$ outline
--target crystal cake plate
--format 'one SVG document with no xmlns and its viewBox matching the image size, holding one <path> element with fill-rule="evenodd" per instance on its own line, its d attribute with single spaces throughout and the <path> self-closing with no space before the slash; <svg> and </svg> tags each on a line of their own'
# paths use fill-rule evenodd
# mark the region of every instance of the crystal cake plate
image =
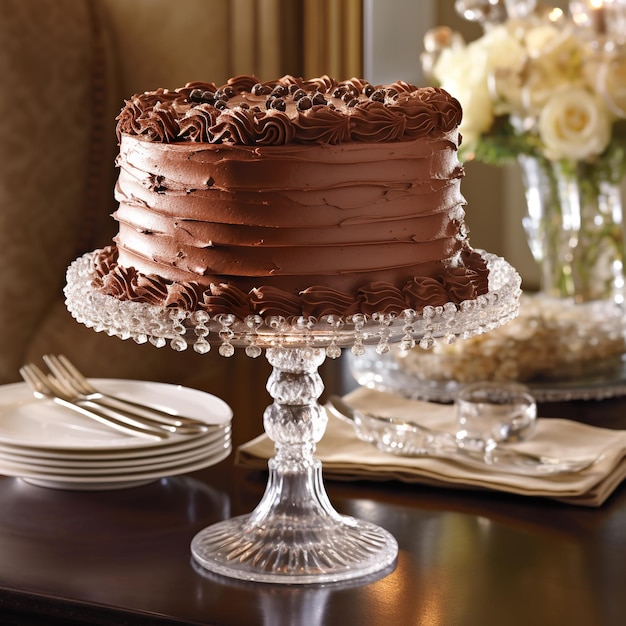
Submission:
<svg viewBox="0 0 626 626">
<path fill-rule="evenodd" d="M 190 346 L 198 353 L 209 352 L 215 344 L 220 355 L 230 357 L 238 347 L 253 359 L 264 353 L 273 369 L 266 386 L 274 402 L 264 411 L 263 422 L 267 434 L 275 446 L 275 456 L 269 460 L 269 478 L 264 496 L 252 513 L 223 520 L 200 531 L 191 541 L 191 552 L 196 562 L 211 573 L 247 581 L 289 584 L 315 584 L 351 580 L 387 572 L 398 556 L 398 545 L 392 534 L 370 521 L 339 514 L 332 506 L 324 488 L 321 463 L 315 456 L 315 449 L 326 428 L 328 416 L 318 401 L 324 386 L 318 370 L 326 358 L 337 358 L 347 346 L 356 355 L 364 354 L 366 346 L 371 345 L 382 355 L 397 341 L 407 350 L 419 343 L 424 348 L 432 347 L 439 340 L 450 341 L 457 336 L 468 337 L 494 329 L 518 315 L 521 278 L 504 259 L 482 252 L 490 271 L 488 292 L 471 301 L 426 308 L 421 312 L 408 309 L 396 314 L 358 314 L 342 318 L 331 314 L 320 319 L 249 315 L 244 320 L 230 314 L 211 315 L 201 309 L 193 312 L 119 300 L 102 294 L 95 288 L 91 252 L 75 261 L 67 271 L 66 308 L 80 322 L 98 331 L 125 339 L 183 350 Z"/>
</svg>

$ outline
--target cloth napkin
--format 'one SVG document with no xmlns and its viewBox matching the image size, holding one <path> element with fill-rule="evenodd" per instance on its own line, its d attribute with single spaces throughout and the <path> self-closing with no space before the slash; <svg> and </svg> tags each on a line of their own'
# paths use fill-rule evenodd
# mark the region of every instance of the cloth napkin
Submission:
<svg viewBox="0 0 626 626">
<path fill-rule="evenodd" d="M 626 431 L 600 428 L 560 418 L 538 418 L 536 428 L 530 440 L 513 445 L 517 449 L 533 453 L 561 457 L 584 458 L 603 455 L 598 461 L 588 468 L 579 472 L 552 476 L 524 476 L 500 473 L 490 467 L 482 468 L 467 467 L 451 461 L 433 458 L 410 458 L 379 451 L 372 445 L 358 439 L 351 425 L 328 412 L 328 424 L 324 436 L 317 446 L 316 457 L 322 461 L 325 478 L 339 479 L 395 480 L 441 486 L 496 490 L 522 495 L 547 497 L 582 506 L 601 506 L 626 476 Z M 455 406 L 418 401 L 360 387 L 344 398 L 357 408 L 381 415 L 411 419 L 430 427 L 455 432 Z M 236 453 L 236 463 L 246 468 L 267 469 L 267 460 L 274 455 L 274 444 L 266 435 L 262 435 L 239 447 Z"/>
</svg>

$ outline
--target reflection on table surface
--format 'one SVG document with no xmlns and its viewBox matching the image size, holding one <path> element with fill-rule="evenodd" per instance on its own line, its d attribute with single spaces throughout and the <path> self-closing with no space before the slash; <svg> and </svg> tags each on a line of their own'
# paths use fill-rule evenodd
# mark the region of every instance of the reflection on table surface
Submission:
<svg viewBox="0 0 626 626">
<path fill-rule="evenodd" d="M 44 489 L 13 478 L 0 478 L 0 622 L 24 624 L 116 624 L 327 625 L 367 624 L 430 625 L 552 624 L 617 626 L 626 622 L 626 598 L 622 589 L 626 574 L 626 485 L 621 485 L 603 507 L 590 509 L 550 501 L 483 491 L 436 488 L 392 482 L 377 483 L 325 481 L 333 505 L 340 511 L 380 525 L 394 534 L 401 550 L 395 568 L 385 576 L 335 585 L 294 586 L 248 583 L 216 577 L 193 563 L 188 546 L 195 533 L 219 519 L 252 511 L 265 489 L 266 475 L 234 468 L 232 457 L 218 465 L 190 475 L 166 479 L 132 489 L 95 492 Z M 624 399 L 549 407 L 557 416 L 566 407 L 570 416 L 614 428 L 625 427 Z"/>
</svg>

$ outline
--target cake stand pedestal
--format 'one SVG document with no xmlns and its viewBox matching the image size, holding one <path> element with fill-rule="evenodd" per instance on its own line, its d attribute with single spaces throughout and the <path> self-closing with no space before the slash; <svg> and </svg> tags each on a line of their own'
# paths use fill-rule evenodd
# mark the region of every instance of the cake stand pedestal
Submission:
<svg viewBox="0 0 626 626">
<path fill-rule="evenodd" d="M 389 532 L 373 524 L 338 514 L 327 497 L 322 478 L 321 463 L 314 458 L 314 451 L 326 428 L 327 418 L 325 410 L 316 402 L 324 387 L 317 370 L 326 357 L 324 348 L 269 348 L 265 353 L 273 369 L 267 387 L 275 402 L 266 409 L 264 416 L 265 433 L 275 442 L 275 457 L 269 460 L 269 480 L 262 500 L 251 514 L 222 521 L 207 528 L 196 535 L 191 544 L 192 554 L 198 562 L 211 571 L 231 577 L 267 582 L 312 583 L 345 580 L 374 573 L 392 564 L 397 557 L 397 542 Z"/>
<path fill-rule="evenodd" d="M 520 278 L 513 268 L 500 258 L 483 252 L 490 270 L 489 292 L 472 301 L 425 308 L 420 314 L 408 309 L 399 314 L 354 315 L 345 319 L 330 315 L 318 319 L 301 317 L 291 321 L 275 316 L 264 319 L 253 314 L 242 320 L 228 314 L 211 317 L 203 310 L 192 312 L 127 301 L 103 295 L 93 285 L 92 252 L 76 260 L 67 271 L 66 305 L 77 321 L 107 334 L 159 346 L 168 344 L 177 352 L 191 345 L 198 353 L 208 352 L 215 343 L 223 356 L 230 356 L 238 346 L 253 358 L 264 352 L 273 369 L 266 386 L 274 401 L 264 412 L 264 429 L 275 445 L 275 455 L 269 462 L 269 479 L 263 498 L 251 514 L 224 520 L 202 530 L 190 542 L 195 561 L 211 572 L 237 579 L 261 582 L 296 584 L 325 583 L 355 579 L 382 572 L 393 566 L 399 548 L 392 534 L 371 523 L 339 514 L 332 506 L 324 488 L 321 464 L 313 455 L 327 425 L 327 414 L 317 401 L 325 387 L 317 370 L 327 357 L 338 358 L 343 347 L 351 347 L 353 353 L 362 354 L 365 345 L 375 344 L 379 353 L 387 352 L 392 341 L 409 350 L 418 342 L 426 350 L 438 340 L 452 341 L 458 336 L 466 337 L 492 329 L 515 317 L 519 308 Z"/>
</svg>

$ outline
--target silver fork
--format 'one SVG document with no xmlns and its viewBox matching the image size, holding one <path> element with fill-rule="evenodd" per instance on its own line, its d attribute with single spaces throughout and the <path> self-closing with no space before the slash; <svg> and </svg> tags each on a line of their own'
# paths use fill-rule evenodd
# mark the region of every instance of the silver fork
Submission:
<svg viewBox="0 0 626 626">
<path fill-rule="evenodd" d="M 82 415 L 114 429 L 129 435 L 145 437 L 152 439 L 162 439 L 167 437 L 168 433 L 164 430 L 124 419 L 102 411 L 97 408 L 77 403 L 66 391 L 63 387 L 59 385 L 36 366 L 32 364 L 27 364 L 20 368 L 20 374 L 37 398 L 47 398 L 64 407 L 72 410 Z"/>
<path fill-rule="evenodd" d="M 88 402 L 99 407 L 121 413 L 134 420 L 144 422 L 152 426 L 162 428 L 170 432 L 177 432 L 183 434 L 194 434 L 206 432 L 215 427 L 200 420 L 171 413 L 162 409 L 105 393 L 99 390 L 63 355 L 44 355 L 43 359 L 55 379 L 68 393 L 73 394 L 76 401 Z"/>
</svg>

